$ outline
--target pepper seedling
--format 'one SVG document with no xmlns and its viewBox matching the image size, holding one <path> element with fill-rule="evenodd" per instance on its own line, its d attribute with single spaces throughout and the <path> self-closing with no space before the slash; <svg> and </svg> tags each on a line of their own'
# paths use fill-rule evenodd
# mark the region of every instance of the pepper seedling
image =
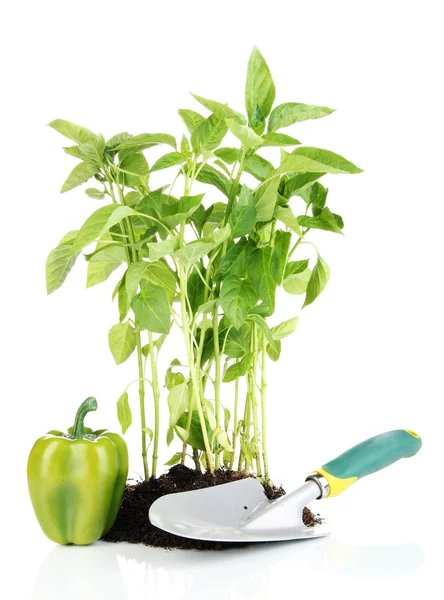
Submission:
<svg viewBox="0 0 444 600">
<path fill-rule="evenodd" d="M 293 102 L 275 105 L 276 90 L 269 68 L 258 48 L 254 48 L 248 63 L 245 93 L 246 116 L 226 104 L 193 94 L 194 99 L 211 114 L 205 116 L 191 109 L 178 110 L 187 130 L 178 144 L 174 136 L 164 133 L 118 134 L 109 139 L 65 120 L 54 120 L 49 126 L 76 143 L 63 150 L 80 161 L 62 186 L 63 193 L 92 180 L 97 186 L 85 189 L 88 197 L 106 202 L 89 216 L 79 230 L 70 231 L 50 253 L 47 262 L 47 289 L 50 294 L 62 285 L 80 253 L 95 245 L 85 256 L 88 263 L 87 288 L 119 273 L 113 296 L 117 301 L 119 320 L 109 330 L 109 346 L 117 365 L 129 359 L 135 351 L 137 359 L 142 453 L 145 477 L 156 476 L 160 435 L 166 435 L 168 445 L 178 438 L 182 444 L 167 464 L 184 463 L 189 450 L 197 469 L 202 464 L 212 472 L 221 466 L 245 469 L 269 481 L 266 421 L 266 361 L 279 359 L 282 340 L 296 330 L 299 310 L 313 303 L 326 287 L 330 269 L 316 247 L 306 238 L 313 229 L 342 234 L 344 220 L 327 206 L 328 190 L 320 181 L 328 175 L 360 173 L 362 169 L 332 151 L 305 145 L 280 130 L 304 121 L 326 117 L 335 111 L 327 107 Z M 165 377 L 170 415 L 168 426 L 160 428 L 161 379 L 158 372 L 158 355 L 172 327 L 182 331 L 184 364 L 173 358 Z M 271 327 L 269 321 L 274 317 L 278 289 L 295 296 L 295 317 Z M 117 412 L 124 433 L 132 423 L 128 387 L 117 401 Z M 146 425 L 146 382 L 151 387 L 153 402 L 152 428 Z M 168 151 L 155 161 L 147 160 L 152 146 L 169 146 Z M 164 185 L 151 185 L 152 173 L 165 172 Z M 151 472 L 148 461 L 149 441 L 152 448 Z M 227 398 L 229 390 L 233 399 L 222 404 L 222 395 Z"/>
</svg>

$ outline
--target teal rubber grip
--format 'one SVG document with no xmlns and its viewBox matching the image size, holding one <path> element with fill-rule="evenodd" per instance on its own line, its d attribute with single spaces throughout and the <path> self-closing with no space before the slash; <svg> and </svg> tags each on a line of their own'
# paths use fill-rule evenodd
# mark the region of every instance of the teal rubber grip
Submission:
<svg viewBox="0 0 444 600">
<path fill-rule="evenodd" d="M 383 469 L 401 459 L 414 456 L 420 449 L 422 445 L 422 441 L 418 434 L 410 430 L 399 429 L 387 432 L 368 439 L 350 449 L 321 467 L 318 472 L 326 477 L 329 482 L 332 496 L 337 495 L 358 479 Z"/>
</svg>

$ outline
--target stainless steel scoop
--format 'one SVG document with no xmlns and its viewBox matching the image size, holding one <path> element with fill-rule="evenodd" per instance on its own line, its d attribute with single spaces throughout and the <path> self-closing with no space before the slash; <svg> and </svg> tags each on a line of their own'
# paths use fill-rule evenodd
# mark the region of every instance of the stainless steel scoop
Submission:
<svg viewBox="0 0 444 600">
<path fill-rule="evenodd" d="M 149 510 L 149 518 L 152 524 L 170 533 L 189 538 L 225 542 L 255 542 L 278 541 L 313 538 L 327 535 L 331 532 L 325 524 L 312 527 L 305 526 L 302 519 L 302 513 L 305 506 L 315 499 L 324 498 L 338 495 L 360 478 L 380 470 L 402 458 L 412 456 L 418 452 L 422 444 L 418 435 L 410 430 L 395 430 L 373 437 L 359 444 L 315 471 L 300 488 L 276 500 L 270 501 L 266 498 L 262 484 L 252 477 L 230 483 L 199 490 L 165 495 L 154 502 Z"/>
</svg>

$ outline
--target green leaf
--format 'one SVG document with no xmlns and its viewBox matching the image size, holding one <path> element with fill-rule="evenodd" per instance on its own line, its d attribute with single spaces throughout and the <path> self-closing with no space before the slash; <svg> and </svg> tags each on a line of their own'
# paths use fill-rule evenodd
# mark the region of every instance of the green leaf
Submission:
<svg viewBox="0 0 444 600">
<path fill-rule="evenodd" d="M 115 324 L 110 330 L 108 336 L 109 347 L 116 363 L 118 365 L 126 361 L 131 355 L 135 349 L 136 343 L 136 334 L 134 328 L 129 322 Z"/>
<path fill-rule="evenodd" d="M 104 234 L 98 242 L 94 251 L 90 254 L 84 255 L 86 260 L 91 263 L 121 263 L 125 261 L 127 257 L 124 248 L 118 243 L 110 241 L 112 238 L 108 232 L 108 235 Z"/>
<path fill-rule="evenodd" d="M 86 160 L 87 158 L 80 146 L 76 145 L 75 146 L 65 147 L 62 148 L 65 153 L 76 158 L 80 160 Z"/>
<path fill-rule="evenodd" d="M 98 262 L 94 261 L 88 263 L 87 272 L 87 278 L 86 287 L 89 288 L 94 286 L 107 280 L 112 273 L 121 265 L 121 261 L 117 262 Z"/>
<path fill-rule="evenodd" d="M 173 387 L 170 391 L 168 397 L 168 403 L 170 414 L 169 427 L 174 427 L 177 423 L 179 419 L 187 409 L 189 404 L 189 391 L 187 383 L 184 382 Z"/>
<path fill-rule="evenodd" d="M 187 157 L 191 154 L 191 148 L 187 138 L 184 134 L 181 139 L 180 150 L 181 154 Z"/>
<path fill-rule="evenodd" d="M 291 334 L 296 330 L 298 323 L 298 317 L 295 317 L 286 321 L 285 321 L 278 325 L 271 328 L 271 332 L 275 340 L 280 340 L 286 337 Z"/>
<path fill-rule="evenodd" d="M 214 114 L 212 114 L 199 125 L 194 131 L 191 136 L 191 143 L 194 150 L 201 153 L 207 151 L 212 151 L 218 147 L 227 133 L 227 125 L 225 120 L 219 118 Z"/>
<path fill-rule="evenodd" d="M 255 133 L 261 136 L 265 129 L 265 117 L 263 114 L 259 105 L 256 105 L 250 120 L 249 124 Z"/>
<path fill-rule="evenodd" d="M 287 278 L 292 275 L 300 273 L 308 269 L 309 262 L 308 258 L 303 260 L 295 261 L 288 262 L 286 266 L 285 271 L 284 277 Z"/>
<path fill-rule="evenodd" d="M 128 175 L 132 175 L 138 177 L 138 178 L 147 176 L 149 172 L 149 168 L 148 163 L 144 155 L 140 152 L 136 152 L 128 156 L 120 162 L 119 167 L 121 170 L 125 171 L 124 178 L 124 183 L 130 187 L 130 181 Z"/>
<path fill-rule="evenodd" d="M 336 174 L 350 174 L 363 172 L 359 167 L 358 167 L 344 158 L 330 151 L 318 148 L 302 146 L 297 148 L 290 154 L 283 152 L 283 159 L 280 166 L 277 171 L 280 172 L 320 172 Z"/>
<path fill-rule="evenodd" d="M 196 269 L 199 268 L 201 275 L 205 280 L 205 269 L 200 265 L 196 265 L 191 272 L 188 278 L 187 283 L 187 294 L 191 308 L 194 314 L 200 305 L 204 302 L 205 294 L 205 285 L 199 274 Z"/>
<path fill-rule="evenodd" d="M 87 162 L 90 161 L 101 165 L 103 162 L 105 147 L 105 139 L 101 136 L 97 136 L 97 137 L 79 145 L 80 152 L 84 155 Z"/>
<path fill-rule="evenodd" d="M 204 194 L 199 194 L 194 196 L 182 196 L 177 203 L 176 201 L 174 204 L 164 205 L 162 213 L 162 220 L 168 227 L 172 229 L 191 216 L 201 203 L 204 196 Z"/>
<path fill-rule="evenodd" d="M 152 284 L 148 284 L 133 299 L 131 303 L 132 308 L 140 325 L 149 331 L 159 333 L 168 333 L 170 328 L 171 312 L 169 301 L 165 291 L 159 286 Z"/>
<path fill-rule="evenodd" d="M 250 232 L 256 221 L 256 215 L 255 198 L 251 190 L 244 184 L 242 187 L 238 201 L 233 208 L 228 221 L 231 227 L 233 239 L 246 235 Z"/>
<path fill-rule="evenodd" d="M 171 152 L 159 158 L 154 164 L 151 168 L 151 172 L 153 172 L 164 169 L 174 166 L 182 164 L 186 161 L 186 157 L 184 157 L 181 153 L 177 152 Z"/>
<path fill-rule="evenodd" d="M 244 277 L 246 273 L 246 262 L 251 246 L 246 238 L 242 238 L 235 244 L 231 247 L 222 259 L 216 274 L 217 279 L 224 278 L 226 275 L 231 274 L 236 275 L 240 277 Z"/>
<path fill-rule="evenodd" d="M 72 246 L 71 252 L 73 255 L 78 253 L 95 240 L 103 233 L 110 217 L 114 211 L 118 208 L 118 204 L 110 204 L 100 208 L 90 215 L 79 230 Z"/>
<path fill-rule="evenodd" d="M 129 265 L 125 277 L 125 283 L 127 298 L 128 303 L 131 304 L 133 298 L 137 294 L 140 282 L 142 278 L 149 268 L 150 263 L 144 262 L 137 262 Z"/>
<path fill-rule="evenodd" d="M 133 136 L 113 148 L 118 151 L 135 148 L 138 150 L 146 149 L 159 144 L 164 144 L 169 145 L 175 149 L 177 145 L 175 139 L 172 135 L 160 133 L 151 134 L 146 133 L 134 136 Z"/>
<path fill-rule="evenodd" d="M 240 124 L 237 120 L 232 118 L 227 118 L 225 122 L 228 128 L 233 134 L 236 137 L 241 141 L 244 149 L 248 150 L 252 148 L 257 148 L 262 145 L 262 138 L 255 133 L 253 129 L 245 125 Z"/>
<path fill-rule="evenodd" d="M 192 413 L 191 424 L 186 442 L 193 448 L 204 451 L 205 447 L 199 416 L 196 409 Z M 182 430 L 186 428 L 188 417 L 188 410 L 179 419 L 177 423 L 178 427 L 174 428 L 181 440 L 184 441 Z M 206 417 L 204 417 L 205 424 L 207 432 L 208 439 L 212 439 L 213 432 Z"/>
<path fill-rule="evenodd" d="M 278 230 L 275 235 L 275 241 L 271 259 L 270 271 L 275 282 L 279 285 L 282 283 L 285 268 L 291 239 L 291 233 Z"/>
<path fill-rule="evenodd" d="M 215 159 L 213 165 L 218 167 L 223 170 L 224 174 L 226 174 L 228 177 L 229 178 L 231 177 L 231 173 L 228 167 L 223 161 L 219 159 Z"/>
<path fill-rule="evenodd" d="M 254 307 L 257 301 L 257 296 L 251 282 L 247 280 L 243 280 L 234 275 L 228 275 L 225 279 L 222 284 L 220 299 L 220 303 L 225 315 L 232 325 L 237 329 L 241 327 L 245 321 L 249 310 Z"/>
<path fill-rule="evenodd" d="M 152 429 L 148 427 L 144 427 L 143 426 L 142 431 L 147 434 L 150 439 L 150 443 L 148 445 L 147 450 L 149 447 L 154 437 L 154 433 Z"/>
<path fill-rule="evenodd" d="M 132 216 L 146 216 L 141 213 L 136 211 L 130 207 L 117 204 L 111 204 L 100 208 L 93 213 L 85 222 L 82 226 L 73 245 L 73 251 L 80 251 L 90 243 L 127 217 Z"/>
<path fill-rule="evenodd" d="M 89 130 L 81 126 L 65 120 L 60 119 L 56 119 L 47 125 L 52 128 L 64 136 L 78 143 L 79 144 L 84 143 L 97 138 L 96 134 Z"/>
<path fill-rule="evenodd" d="M 267 63 L 258 49 L 254 47 L 250 56 L 248 63 L 245 93 L 245 104 L 249 120 L 251 122 L 257 105 L 258 107 L 265 118 L 269 115 L 275 98 L 275 86 L 269 69 Z"/>
<path fill-rule="evenodd" d="M 167 370 L 165 374 L 165 387 L 170 391 L 177 385 L 184 383 L 185 377 L 180 372 L 176 373 L 173 371 L 174 367 L 178 367 L 182 366 L 177 358 L 174 358 L 170 363 L 170 365 Z"/>
<path fill-rule="evenodd" d="M 173 372 L 170 367 L 167 371 L 165 378 L 165 385 L 169 391 L 170 390 L 171 390 L 176 386 L 180 385 L 185 382 L 185 378 L 183 374 L 179 372 Z"/>
<path fill-rule="evenodd" d="M 337 233 L 342 234 L 342 229 L 339 225 L 335 217 L 327 207 L 324 207 L 321 211 L 317 217 L 304 216 L 300 216 L 298 219 L 300 225 L 312 229 L 319 229 L 333 232 Z"/>
<path fill-rule="evenodd" d="M 203 314 L 211 312 L 218 306 L 218 300 L 212 300 L 210 301 L 209 301 L 199 305 L 196 310 L 197 314 Z"/>
<path fill-rule="evenodd" d="M 225 370 L 222 381 L 226 383 L 233 381 L 238 378 L 245 375 L 247 373 L 251 363 L 253 355 L 251 354 L 246 354 L 241 360 L 233 364 Z"/>
<path fill-rule="evenodd" d="M 324 173 L 310 172 L 303 172 L 295 175 L 291 177 L 284 183 L 283 196 L 288 199 L 297 194 L 307 186 L 315 181 L 324 175 Z"/>
<path fill-rule="evenodd" d="M 198 101 L 202 105 L 212 112 L 217 118 L 222 119 L 233 117 L 245 123 L 245 119 L 243 115 L 232 109 L 226 104 L 221 103 L 216 101 L 210 100 L 195 94 L 191 93 L 194 99 Z"/>
<path fill-rule="evenodd" d="M 240 157 L 240 150 L 235 148 L 224 147 L 224 148 L 215 149 L 214 154 L 220 158 L 226 163 L 231 165 L 238 161 Z"/>
<path fill-rule="evenodd" d="M 152 242 L 147 244 L 150 260 L 155 261 L 159 260 L 165 256 L 173 253 L 178 249 L 180 244 L 180 240 L 179 236 L 171 236 L 160 242 Z"/>
<path fill-rule="evenodd" d="M 124 198 L 125 202 L 125 204 L 133 208 L 140 203 L 140 196 L 138 192 L 134 191 L 129 191 L 131 192 L 126 193 Z"/>
<path fill-rule="evenodd" d="M 229 452 L 235 452 L 231 445 L 229 441 L 227 433 L 224 429 L 220 428 L 216 428 L 213 433 L 212 442 L 213 446 L 218 445 L 225 449 L 223 450 Z"/>
<path fill-rule="evenodd" d="M 108 150 L 115 151 L 117 146 L 131 139 L 133 136 L 127 132 L 122 132 L 113 136 L 107 141 L 106 142 L 106 147 Z"/>
<path fill-rule="evenodd" d="M 302 308 L 310 304 L 321 294 L 329 280 L 330 270 L 327 264 L 319 254 L 318 257 L 315 267 L 314 267 L 307 285 L 306 297 Z"/>
<path fill-rule="evenodd" d="M 231 227 L 227 224 L 224 228 L 219 229 L 195 242 L 190 243 L 173 253 L 174 258 L 183 264 L 187 270 L 195 263 L 206 255 L 212 250 L 220 245 L 231 236 Z"/>
<path fill-rule="evenodd" d="M 298 195 L 306 202 L 308 206 L 315 206 L 317 210 L 315 216 L 325 207 L 328 191 L 323 185 L 317 182 L 307 186 L 300 190 Z"/>
<path fill-rule="evenodd" d="M 216 202 L 209 207 L 205 212 L 205 216 L 202 225 L 202 232 L 204 236 L 210 235 L 215 229 L 221 226 L 224 220 L 227 206 L 226 203 L 220 202 Z"/>
<path fill-rule="evenodd" d="M 166 466 L 173 466 L 179 463 L 181 459 L 182 455 L 182 452 L 176 452 L 168 461 L 163 464 Z"/>
<path fill-rule="evenodd" d="M 124 321 L 130 309 L 130 304 L 126 290 L 125 277 L 123 277 L 117 290 L 118 300 L 119 318 L 120 322 Z"/>
<path fill-rule="evenodd" d="M 225 430 L 229 431 L 228 430 L 231 417 L 231 415 L 229 409 L 225 407 L 223 407 L 224 411 L 224 424 Z"/>
<path fill-rule="evenodd" d="M 103 229 L 102 233 L 110 229 L 119 223 L 124 219 L 131 216 L 136 216 L 141 214 L 130 207 L 126 206 L 118 205 L 114 205 L 116 208 L 110 215 Z"/>
<path fill-rule="evenodd" d="M 174 438 L 174 427 L 173 429 L 172 427 L 167 429 L 166 441 L 168 446 L 171 444 Z M 181 456 L 181 453 L 176 453 L 173 457 L 169 462 L 174 460 L 174 457 L 178 455 Z M 171 462 L 171 464 L 176 464 L 175 462 Z M 179 458 L 176 462 L 177 462 L 181 459 Z M 169 463 L 164 463 L 167 464 Z"/>
<path fill-rule="evenodd" d="M 292 102 L 279 105 L 271 112 L 268 124 L 268 130 L 271 132 L 291 125 L 295 123 L 311 119 L 315 119 L 327 116 L 336 110 L 325 107 Z"/>
<path fill-rule="evenodd" d="M 85 194 L 89 197 L 93 199 L 102 200 L 105 196 L 104 192 L 95 188 L 89 188 L 85 190 Z"/>
<path fill-rule="evenodd" d="M 122 428 L 122 434 L 125 434 L 128 429 L 132 423 L 132 415 L 128 399 L 128 393 L 124 392 L 120 397 L 117 402 L 117 414 L 119 422 Z"/>
<path fill-rule="evenodd" d="M 78 233 L 77 229 L 70 232 L 61 240 L 60 244 L 49 253 L 46 263 L 46 287 L 48 295 L 52 293 L 56 290 L 61 287 L 76 261 L 78 253 L 72 254 L 72 245 L 74 240 Z"/>
<path fill-rule="evenodd" d="M 280 340 L 277 340 L 275 346 L 272 346 L 272 345 L 268 343 L 266 347 L 266 350 L 267 354 L 271 360 L 275 362 L 279 359 L 281 352 L 281 344 Z"/>
<path fill-rule="evenodd" d="M 271 273 L 271 260 L 272 250 L 269 246 L 265 248 L 258 248 L 249 255 L 247 263 L 247 273 L 256 294 L 264 303 L 268 309 L 268 315 L 274 311 L 275 300 L 276 284 Z"/>
<path fill-rule="evenodd" d="M 248 321 L 255 323 L 259 327 L 268 343 L 273 349 L 276 353 L 280 351 L 280 340 L 275 340 L 273 336 L 270 328 L 265 320 L 262 316 L 258 314 L 250 313 L 247 318 Z"/>
<path fill-rule="evenodd" d="M 225 355 L 231 358 L 240 358 L 249 352 L 249 338 L 247 335 L 248 327 L 243 327 L 240 329 L 236 329 L 232 326 L 229 330 L 220 328 L 220 348 L 223 349 Z"/>
<path fill-rule="evenodd" d="M 230 185 L 229 181 L 225 175 L 213 167 L 209 165 L 205 165 L 200 168 L 199 172 L 196 178 L 199 182 L 212 185 L 221 191 L 225 196 L 229 197 L 230 191 Z M 197 165 L 198 170 L 200 165 Z"/>
<path fill-rule="evenodd" d="M 283 147 L 284 146 L 292 146 L 301 144 L 301 142 L 295 138 L 292 137 L 285 134 L 277 133 L 271 131 L 262 136 L 263 142 L 262 147 L 273 146 Z"/>
<path fill-rule="evenodd" d="M 92 177 L 99 172 L 99 166 L 92 162 L 82 162 L 77 165 L 73 169 L 64 183 L 61 189 L 61 193 L 64 193 L 73 189 L 86 182 Z"/>
<path fill-rule="evenodd" d="M 256 217 L 257 221 L 270 221 L 273 217 L 274 212 L 277 201 L 279 182 L 279 178 L 275 176 L 261 184 L 255 191 L 256 209 Z"/>
<path fill-rule="evenodd" d="M 300 295 L 305 293 L 307 288 L 308 282 L 310 278 L 311 274 L 311 270 L 307 268 L 303 270 L 298 272 L 292 273 L 287 273 L 287 268 L 284 276 L 283 287 L 286 292 L 295 295 Z M 309 261 L 298 261 L 296 262 L 304 263 Z M 292 264 L 293 263 L 288 263 L 287 267 Z"/>
<path fill-rule="evenodd" d="M 293 213 L 291 209 L 287 207 L 276 206 L 274 213 L 274 217 L 280 221 L 300 237 L 302 236 L 302 233 L 298 219 Z"/>
<path fill-rule="evenodd" d="M 194 130 L 206 119 L 201 115 L 193 110 L 185 109 L 179 109 L 178 112 L 185 124 L 190 134 L 193 134 Z"/>
<path fill-rule="evenodd" d="M 171 303 L 176 295 L 177 284 L 176 286 L 176 277 L 173 271 L 166 261 L 158 261 L 156 262 L 150 262 L 142 274 L 143 279 L 163 288 L 167 296 L 170 303 Z"/>
<path fill-rule="evenodd" d="M 274 168 L 272 164 L 268 161 L 257 154 L 254 154 L 246 160 L 245 167 L 245 171 L 253 176 L 261 182 L 267 179 L 269 175 L 270 175 Z"/>
</svg>

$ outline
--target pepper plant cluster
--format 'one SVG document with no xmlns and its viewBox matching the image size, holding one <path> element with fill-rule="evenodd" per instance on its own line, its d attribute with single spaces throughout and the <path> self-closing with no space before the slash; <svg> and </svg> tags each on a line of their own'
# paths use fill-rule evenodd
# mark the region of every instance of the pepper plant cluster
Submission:
<svg viewBox="0 0 444 600">
<path fill-rule="evenodd" d="M 254 48 L 248 63 L 245 93 L 246 116 L 225 104 L 192 94 L 207 114 L 187 109 L 178 110 L 187 130 L 178 144 L 174 136 L 165 133 L 119 134 L 107 139 L 69 121 L 55 120 L 49 126 L 76 143 L 63 149 L 79 161 L 61 188 L 64 193 L 91 180 L 96 184 L 86 189 L 87 196 L 106 203 L 92 213 L 78 230 L 68 232 L 48 256 L 46 271 L 48 294 L 60 287 L 82 251 L 87 262 L 87 288 L 105 281 L 123 264 L 113 295 L 120 319 L 109 330 L 109 346 L 117 365 L 137 355 L 142 454 L 145 478 L 156 476 L 160 436 L 180 444 L 169 464 L 183 462 L 190 454 L 196 467 L 246 469 L 269 481 L 266 420 L 267 402 L 266 362 L 279 360 L 282 339 L 296 330 L 297 317 L 271 327 L 266 320 L 274 314 L 277 288 L 304 298 L 303 307 L 312 303 L 325 288 L 330 268 L 306 235 L 314 229 L 342 234 L 343 220 L 327 206 L 328 189 L 318 181 L 327 174 L 354 174 L 362 169 L 329 150 L 307 146 L 280 130 L 302 121 L 324 117 L 334 112 L 330 108 L 294 102 L 275 105 L 275 86 L 267 64 L 258 49 Z M 158 373 L 158 357 L 165 339 L 176 326 L 182 331 L 186 365 L 173 358 L 165 374 Z M 117 401 L 118 416 L 124 433 L 132 422 L 127 388 Z M 169 427 L 160 425 L 161 386 L 168 388 Z M 150 161 L 149 149 L 160 144 L 170 148 L 156 161 Z M 150 175 L 165 170 L 165 184 L 152 190 Z M 152 423 L 147 424 L 146 401 L 149 387 L 154 407 Z M 266 147 L 277 148 L 275 165 L 260 153 Z M 315 249 L 315 257 L 307 258 L 304 249 L 308 243 Z M 194 193 L 195 182 L 205 185 L 206 193 Z M 231 383 L 232 400 L 227 402 L 226 384 Z M 238 143 L 224 144 L 227 134 Z"/>
</svg>

